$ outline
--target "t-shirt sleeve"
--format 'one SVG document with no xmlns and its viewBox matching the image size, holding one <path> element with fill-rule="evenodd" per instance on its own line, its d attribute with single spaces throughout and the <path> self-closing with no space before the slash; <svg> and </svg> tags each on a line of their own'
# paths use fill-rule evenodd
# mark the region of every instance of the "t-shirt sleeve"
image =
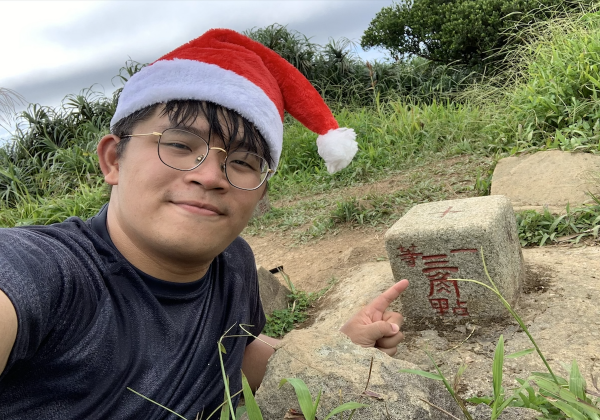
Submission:
<svg viewBox="0 0 600 420">
<path fill-rule="evenodd" d="M 4 372 L 5 374 L 19 360 L 30 358 L 37 350 L 42 342 L 48 343 L 50 333 L 65 316 L 65 312 L 77 297 L 73 290 L 71 273 L 75 272 L 76 261 L 64 246 L 56 241 L 33 230 L 21 229 L 0 229 L 0 289 L 8 296 L 16 310 L 18 321 L 17 337 Z"/>
</svg>

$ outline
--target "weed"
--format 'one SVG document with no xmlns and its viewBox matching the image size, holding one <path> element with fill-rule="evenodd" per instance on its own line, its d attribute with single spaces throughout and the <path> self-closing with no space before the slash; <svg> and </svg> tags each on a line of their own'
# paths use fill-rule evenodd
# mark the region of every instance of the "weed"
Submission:
<svg viewBox="0 0 600 420">
<path fill-rule="evenodd" d="M 571 210 L 569 205 L 566 208 L 566 214 L 562 215 L 553 215 L 546 208 L 542 214 L 532 210 L 518 212 L 516 215 L 519 239 L 522 246 L 533 245 L 537 245 L 541 246 L 556 241 L 560 238 L 565 238 L 577 243 L 583 238 L 587 236 L 598 238 L 598 232 L 600 229 L 600 203 Z"/>
<path fill-rule="evenodd" d="M 317 292 L 308 293 L 296 289 L 290 279 L 283 271 L 280 271 L 288 285 L 291 293 L 288 297 L 290 302 L 286 309 L 274 311 L 271 315 L 266 315 L 267 321 L 263 331 L 265 335 L 276 338 L 281 337 L 294 328 L 294 326 L 307 320 L 308 316 L 308 312 L 313 306 L 332 286 L 336 282 L 333 278 L 326 287 Z"/>
</svg>

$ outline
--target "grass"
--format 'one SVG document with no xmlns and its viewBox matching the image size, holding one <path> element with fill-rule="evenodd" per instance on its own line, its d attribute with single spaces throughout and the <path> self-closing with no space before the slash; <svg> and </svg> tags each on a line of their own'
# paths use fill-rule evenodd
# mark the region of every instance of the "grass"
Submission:
<svg viewBox="0 0 600 420">
<path fill-rule="evenodd" d="M 298 242 L 302 242 L 320 238 L 339 229 L 357 227 L 389 227 L 408 210 L 416 204 L 433 201 L 476 196 L 480 193 L 476 187 L 478 174 L 489 171 L 490 159 L 484 156 L 458 156 L 450 160 L 441 155 L 424 163 L 415 163 L 403 170 L 367 183 L 362 183 L 342 188 L 333 188 L 327 192 L 281 197 L 271 200 L 272 210 L 262 217 L 252 220 L 244 232 L 247 235 L 260 235 L 264 233 L 271 233 L 283 234 Z"/>
<path fill-rule="evenodd" d="M 275 338 L 280 338 L 293 329 L 299 324 L 307 320 L 309 311 L 319 299 L 325 295 L 335 283 L 335 279 L 331 279 L 328 286 L 316 292 L 309 293 L 296 289 L 289 277 L 282 271 L 280 271 L 284 278 L 291 292 L 288 296 L 289 302 L 287 308 L 280 310 L 276 310 L 271 314 L 266 314 L 266 324 L 263 330 L 263 334 Z"/>
</svg>

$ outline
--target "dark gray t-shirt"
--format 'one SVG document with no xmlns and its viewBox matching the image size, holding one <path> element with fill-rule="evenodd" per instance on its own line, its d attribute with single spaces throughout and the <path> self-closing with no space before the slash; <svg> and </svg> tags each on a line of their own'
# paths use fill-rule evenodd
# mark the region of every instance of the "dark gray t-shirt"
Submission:
<svg viewBox="0 0 600 420">
<path fill-rule="evenodd" d="M 4 372 L 0 377 L 0 418 L 13 419 L 173 419 L 178 418 L 126 389 L 131 388 L 191 420 L 201 411 L 205 419 L 223 400 L 224 388 L 220 367 L 217 340 L 231 327 L 230 335 L 243 333 L 238 324 L 250 324 L 249 330 L 256 336 L 262 331 L 265 319 L 259 296 L 255 262 L 248 244 L 239 237 L 214 260 L 205 276 L 196 282 L 184 284 L 166 282 L 144 274 L 128 263 L 113 245 L 106 231 L 106 208 L 86 223 L 75 217 L 56 225 L 0 229 L 0 286 L 15 306 L 19 322 L 17 338 Z M 244 351 L 252 338 L 225 338 L 226 353 L 223 357 L 232 392 L 241 389 L 241 364 Z"/>
</svg>

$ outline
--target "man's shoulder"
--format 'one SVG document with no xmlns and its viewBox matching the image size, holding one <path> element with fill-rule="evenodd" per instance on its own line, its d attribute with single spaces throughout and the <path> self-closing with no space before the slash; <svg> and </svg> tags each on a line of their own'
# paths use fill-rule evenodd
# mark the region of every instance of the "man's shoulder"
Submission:
<svg viewBox="0 0 600 420">
<path fill-rule="evenodd" d="M 20 244 L 24 246 L 47 242 L 77 242 L 82 241 L 89 242 L 91 235 L 91 231 L 85 222 L 76 217 L 72 217 L 63 222 L 47 225 L 31 225 L 8 228 L 0 228 L 0 241 L 11 240 L 13 245 Z"/>
</svg>

